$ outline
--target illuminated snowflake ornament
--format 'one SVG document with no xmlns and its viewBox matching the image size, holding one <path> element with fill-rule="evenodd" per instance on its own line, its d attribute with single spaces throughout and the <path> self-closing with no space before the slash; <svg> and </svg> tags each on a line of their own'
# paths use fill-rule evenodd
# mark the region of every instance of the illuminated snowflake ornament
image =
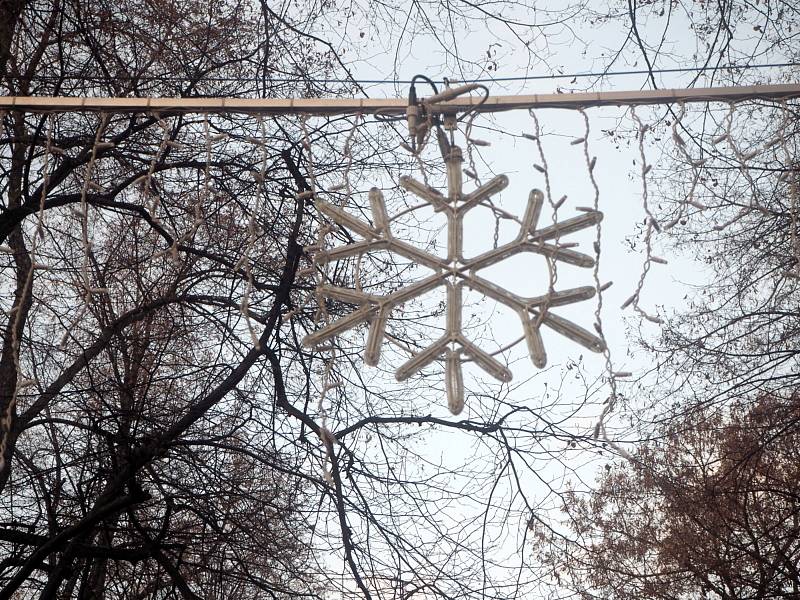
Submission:
<svg viewBox="0 0 800 600">
<path fill-rule="evenodd" d="M 572 288 L 532 297 L 521 297 L 476 274 L 481 270 L 520 253 L 536 253 L 549 259 L 587 268 L 594 267 L 595 261 L 591 256 L 563 247 L 557 242 L 564 236 L 595 225 L 602 220 L 602 212 L 593 211 L 541 228 L 537 225 L 544 201 L 543 193 L 536 189 L 531 192 L 518 236 L 514 240 L 471 258 L 463 257 L 463 221 L 465 214 L 508 185 L 508 177 L 500 175 L 468 194 L 462 194 L 462 151 L 454 145 L 447 160 L 448 196 L 408 176 L 400 177 L 401 186 L 430 204 L 434 210 L 446 214 L 448 237 L 447 254 L 444 258 L 431 254 L 393 236 L 383 194 L 376 188 L 372 188 L 369 197 L 373 223 L 367 223 L 324 201 L 316 200 L 318 210 L 339 225 L 361 236 L 363 240 L 314 254 L 315 261 L 322 264 L 383 249 L 434 270 L 433 274 L 385 296 L 372 295 L 358 290 L 324 284 L 317 288 L 318 296 L 357 305 L 354 311 L 307 336 L 302 342 L 308 346 L 314 346 L 367 321 L 370 325 L 363 358 L 367 365 L 374 366 L 378 363 L 388 320 L 394 308 L 441 286 L 447 289 L 445 334 L 396 369 L 396 379 L 403 381 L 438 359 L 444 358 L 448 404 L 452 414 L 459 414 L 464 406 L 462 362 L 466 357 L 500 382 L 511 382 L 512 372 L 491 355 L 468 340 L 462 332 L 462 291 L 465 286 L 514 310 L 521 319 L 530 356 L 535 366 L 541 368 L 546 365 L 547 358 L 540 331 L 542 324 L 596 353 L 606 349 L 603 340 L 581 327 L 553 313 L 552 308 L 593 298 L 596 290 L 591 286 Z"/>
</svg>

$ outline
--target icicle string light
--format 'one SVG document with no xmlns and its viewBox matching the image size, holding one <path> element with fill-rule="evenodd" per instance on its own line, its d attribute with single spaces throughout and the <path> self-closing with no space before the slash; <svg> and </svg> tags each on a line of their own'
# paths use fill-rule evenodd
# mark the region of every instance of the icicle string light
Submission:
<svg viewBox="0 0 800 600">
<path fill-rule="evenodd" d="M 645 258 L 640 276 L 633 294 L 621 307 L 623 309 L 632 304 L 635 311 L 648 321 L 658 324 L 662 324 L 662 320 L 658 317 L 647 312 L 640 306 L 639 302 L 643 288 L 652 264 L 652 249 L 653 233 L 658 230 L 657 220 L 650 210 L 649 204 L 648 179 L 649 171 L 644 146 L 644 141 L 648 126 L 643 123 L 636 113 L 635 107 L 630 108 L 631 117 L 637 125 L 637 138 L 640 161 L 640 176 L 642 184 L 642 206 L 646 217 L 645 234 L 644 238 L 645 244 Z"/>
<path fill-rule="evenodd" d="M 617 375 L 613 366 L 610 349 L 606 341 L 602 320 L 603 300 L 603 293 L 612 283 L 601 284 L 599 274 L 601 255 L 602 221 L 598 221 L 595 228 L 596 234 L 593 246 L 595 251 L 595 262 L 593 270 L 593 275 L 597 298 L 594 314 L 595 320 L 594 326 L 604 344 L 603 354 L 605 359 L 605 367 L 607 379 L 610 390 L 609 398 L 598 418 L 594 431 L 598 436 L 601 432 L 605 441 L 605 421 L 615 408 L 618 399 L 617 382 Z M 595 212 L 599 212 L 600 190 L 591 163 L 588 141 L 591 133 L 589 117 L 584 109 L 579 110 L 584 122 L 584 135 L 571 143 L 575 145 L 581 145 L 588 175 L 594 192 L 592 208 Z"/>
<path fill-rule="evenodd" d="M 782 122 L 777 138 L 782 150 L 787 170 L 782 175 L 788 173 L 788 187 L 790 207 L 790 244 L 793 252 L 794 264 L 788 268 L 788 275 L 800 278 L 800 235 L 798 231 L 800 220 L 798 216 L 798 177 L 796 157 L 790 150 L 786 133 L 793 120 L 787 102 L 781 102 Z"/>
<path fill-rule="evenodd" d="M 203 136 L 206 153 L 203 170 L 204 174 L 204 182 L 202 192 L 196 195 L 192 203 L 192 220 L 190 226 L 179 236 L 177 231 L 174 232 L 172 245 L 169 249 L 175 268 L 181 268 L 184 264 L 180 254 L 180 247 L 188 242 L 193 241 L 197 232 L 205 222 L 203 212 L 203 198 L 209 197 L 210 192 L 211 136 L 207 113 L 205 112 L 203 122 Z M 186 148 L 185 144 L 175 142 L 167 139 L 167 145 L 173 149 L 180 150 Z"/>
<path fill-rule="evenodd" d="M 295 315 L 303 313 L 311 304 L 316 294 L 315 289 L 322 284 L 323 279 L 319 272 L 319 265 L 312 254 L 307 253 L 312 249 L 307 247 L 303 257 L 309 263 L 307 267 L 298 270 L 296 275 L 301 278 L 310 277 L 314 283 L 314 289 L 305 294 L 299 304 L 282 316 L 282 322 L 290 321 Z M 349 170 L 352 164 L 352 157 L 348 155 L 348 149 L 355 129 L 353 129 L 348 136 L 345 146 L 345 155 L 346 161 L 343 179 L 329 188 L 330 192 L 344 192 L 344 198 L 348 197 L 351 192 L 349 180 Z M 315 241 L 313 246 L 316 250 L 325 247 L 325 239 L 330 230 L 329 224 L 323 224 L 318 228 Z M 313 320 L 315 325 L 318 325 L 326 307 L 322 306 L 317 308 Z M 314 191 L 305 191 L 297 193 L 296 198 L 305 200 L 314 197 Z M 304 132 L 304 140 L 308 137 L 307 128 Z M 310 147 L 310 142 L 306 142 Z"/>
<path fill-rule="evenodd" d="M 536 145 L 541 165 L 534 163 L 534 167 L 544 175 L 546 198 L 551 209 L 552 228 L 556 228 L 558 217 L 558 211 L 566 199 L 566 195 L 556 203 L 553 199 L 548 164 L 543 147 L 541 126 L 534 110 L 528 109 L 534 124 L 534 141 Z M 548 259 L 546 263 L 548 267 L 549 275 L 548 289 L 550 296 L 554 293 L 558 278 L 558 269 L 557 261 L 546 255 Z M 561 224 L 561 230 L 556 230 L 555 245 L 559 246 L 559 235 L 570 233 L 577 230 L 568 228 L 568 223 L 574 223 L 576 218 L 580 221 L 581 217 L 576 217 Z M 545 305 L 540 313 L 539 323 L 547 313 L 549 306 Z M 546 354 L 538 357 L 541 364 L 546 363 Z M 602 213 L 595 213 L 602 218 Z M 596 224 L 592 221 L 588 226 Z M 588 267 L 593 265 L 577 265 Z M 532 341 L 528 341 L 529 349 Z M 544 353 L 543 346 L 540 352 Z M 592 215 L 584 215 L 589 218 Z M 535 360 L 535 364 L 539 365 Z"/>
<path fill-rule="evenodd" d="M 334 186 L 343 191 L 337 204 L 327 204 L 317 196 L 317 181 L 306 118 L 301 119 L 301 126 L 311 189 L 311 194 L 318 209 L 322 203 L 330 208 L 331 214 L 348 215 L 342 208 L 351 197 L 353 189 L 350 177 L 350 173 L 353 163 L 352 145 L 361 120 L 360 113 L 354 119 L 343 148 L 345 166 L 341 182 Z M 338 388 L 341 382 L 333 380 L 333 370 L 338 356 L 336 343 L 316 349 L 328 355 L 323 358 L 324 364 L 317 404 L 317 409 L 320 419 L 320 438 L 325 448 L 325 456 L 323 466 L 323 477 L 329 484 L 333 483 L 332 474 L 328 467 L 333 461 L 333 446 L 336 441 L 332 433 L 328 428 L 328 415 L 325 405 L 326 396 L 329 391 Z M 318 230 L 315 251 L 311 253 L 311 261 L 310 272 L 315 282 L 315 289 L 303 304 L 313 295 L 318 299 L 314 320 L 315 327 L 321 325 L 331 327 L 331 319 L 320 291 L 328 285 L 328 261 L 319 261 L 319 253 L 325 253 L 326 238 L 331 229 L 330 223 L 323 223 Z M 355 292 L 360 293 L 362 288 L 360 273 L 361 253 L 356 252 L 357 257 L 354 273 Z M 330 222 L 342 224 L 332 218 Z M 388 218 L 385 225 L 388 229 Z"/>
<path fill-rule="evenodd" d="M 16 372 L 16 379 L 11 397 L 5 409 L 0 417 L 0 472 L 4 471 L 6 467 L 5 457 L 12 426 L 12 418 L 16 409 L 16 405 L 20 392 L 29 387 L 36 385 L 36 381 L 24 375 L 20 355 L 20 340 L 17 334 L 22 316 L 19 308 L 32 289 L 35 269 L 37 269 L 37 254 L 38 246 L 44 235 L 45 203 L 49 189 L 50 175 L 50 161 L 52 153 L 52 138 L 54 127 L 54 117 L 51 113 L 48 119 L 47 139 L 42 160 L 42 183 L 36 222 L 30 250 L 28 251 L 30 263 L 18 304 L 12 308 L 13 322 L 11 329 L 11 350 Z"/>
<path fill-rule="evenodd" d="M 76 316 L 67 327 L 58 346 L 63 349 L 66 345 L 74 329 L 83 318 L 89 310 L 92 294 L 96 292 L 91 285 L 91 276 L 90 267 L 92 248 L 92 244 L 89 238 L 89 209 L 88 196 L 89 190 L 98 187 L 92 180 L 93 173 L 102 137 L 107 126 L 109 118 L 107 114 L 102 113 L 100 119 L 93 142 L 89 159 L 86 165 L 80 195 L 80 208 L 72 213 L 80 220 L 81 233 L 80 237 L 82 253 L 82 258 L 80 274 L 83 290 L 81 308 Z"/>
<path fill-rule="evenodd" d="M 252 270 L 252 256 L 260 234 L 259 225 L 259 212 L 256 207 L 248 219 L 247 238 L 243 254 L 234 267 L 235 272 L 240 270 L 244 272 L 245 287 L 240 304 L 240 313 L 245 322 L 254 348 L 258 347 L 260 343 L 259 334 L 250 314 L 251 297 L 254 289 L 254 280 Z M 254 178 L 260 191 L 266 193 L 264 189 L 268 159 L 265 124 L 262 117 L 258 116 L 256 120 L 256 127 L 259 137 L 251 142 L 259 148 L 260 156 L 258 171 L 254 173 Z M 206 119 L 204 129 L 206 142 L 206 146 L 209 150 L 206 163 L 206 190 L 208 189 L 210 157 L 210 137 L 208 123 Z"/>
<path fill-rule="evenodd" d="M 725 118 L 726 128 L 725 137 L 728 145 L 732 152 L 735 159 L 738 164 L 739 171 L 747 181 L 750 188 L 750 207 L 758 208 L 757 198 L 758 198 L 757 186 L 750 172 L 747 162 L 757 155 L 759 151 L 744 153 L 741 151 L 733 135 L 733 123 L 736 110 L 736 102 L 730 102 L 728 111 Z"/>
<path fill-rule="evenodd" d="M 478 140 L 472 137 L 472 131 L 475 119 L 479 113 L 473 113 L 467 120 L 464 135 L 466 139 L 467 159 L 469 167 L 462 171 L 480 187 L 481 183 L 474 157 L 475 155 L 474 147 L 485 147 L 490 144 L 482 140 Z M 487 197 L 484 204 L 493 211 L 495 222 L 493 236 L 493 248 L 497 248 L 499 242 L 500 226 L 501 220 L 514 217 L 494 204 L 490 197 Z"/>
<path fill-rule="evenodd" d="M 152 190 L 153 177 L 157 166 L 169 146 L 167 144 L 170 139 L 172 130 L 169 122 L 159 118 L 157 122 L 162 130 L 162 137 L 158 148 L 151 158 L 148 169 L 141 182 L 143 187 L 143 197 L 146 203 L 152 194 L 149 205 L 146 206 L 146 209 L 155 223 L 161 224 L 158 214 L 158 210 L 160 203 L 160 196 L 158 192 Z"/>
<path fill-rule="evenodd" d="M 317 404 L 317 408 L 321 421 L 321 432 L 327 431 L 327 413 L 324 402 L 327 392 L 330 388 L 330 377 L 332 368 L 336 355 L 336 348 L 332 344 L 327 351 L 330 355 L 327 359 L 323 359 L 325 364 Z M 311 196 L 316 201 L 317 186 L 315 164 L 307 121 L 309 117 L 303 116 L 300 120 L 302 135 L 303 154 L 307 167 Z M 315 324 L 330 321 L 325 303 L 318 303 L 318 308 L 314 320 Z M 323 226 L 318 233 L 317 244 L 319 248 L 324 248 L 325 238 L 329 230 Z M 326 464 L 324 474 L 327 481 L 331 476 Z M 326 440 L 321 436 L 322 443 L 327 447 Z M 317 289 L 321 282 L 317 278 Z M 344 186 L 348 186 L 347 181 Z"/>
<path fill-rule="evenodd" d="M 684 158 L 685 162 L 692 171 L 692 179 L 688 191 L 680 205 L 678 213 L 672 220 L 664 225 L 664 229 L 668 230 L 678 224 L 687 213 L 689 205 L 699 210 L 706 208 L 695 200 L 695 193 L 700 180 L 701 174 L 700 168 L 702 159 L 694 159 L 690 153 L 686 142 L 680 134 L 678 129 L 682 126 L 683 120 L 686 114 L 686 107 L 685 103 L 680 103 L 678 111 L 672 123 L 672 137 L 679 152 Z"/>
</svg>

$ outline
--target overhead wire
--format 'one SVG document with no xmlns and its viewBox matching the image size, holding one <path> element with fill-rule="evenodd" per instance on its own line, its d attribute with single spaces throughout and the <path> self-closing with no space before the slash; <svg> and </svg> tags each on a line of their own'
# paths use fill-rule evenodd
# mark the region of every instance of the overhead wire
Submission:
<svg viewBox="0 0 800 600">
<path fill-rule="evenodd" d="M 560 73 L 533 75 L 486 77 L 460 80 L 451 78 L 435 79 L 424 77 L 425 81 L 432 84 L 481 83 L 516 82 L 590 78 L 603 78 L 621 76 L 690 73 L 700 73 L 710 71 L 741 71 L 774 68 L 799 67 L 800 62 L 792 62 L 714 66 L 710 65 L 694 67 L 677 67 L 671 68 Z M 411 79 L 368 79 L 346 78 L 310 78 L 317 83 L 332 83 L 366 85 L 411 85 L 423 77 L 416 76 Z M 50 76 L 44 75 L 18 76 L 8 75 L 7 79 L 18 81 L 41 82 L 58 81 L 81 81 L 89 83 L 107 83 L 107 78 L 79 75 L 70 75 Z M 136 81 L 142 84 L 155 83 L 177 83 L 193 81 L 190 77 L 160 76 L 141 77 L 133 76 L 117 76 L 114 81 Z M 226 83 L 261 82 L 261 79 L 236 77 L 206 77 L 201 80 L 207 83 Z M 272 77 L 268 80 L 273 83 L 297 83 L 309 81 L 309 77 Z"/>
</svg>

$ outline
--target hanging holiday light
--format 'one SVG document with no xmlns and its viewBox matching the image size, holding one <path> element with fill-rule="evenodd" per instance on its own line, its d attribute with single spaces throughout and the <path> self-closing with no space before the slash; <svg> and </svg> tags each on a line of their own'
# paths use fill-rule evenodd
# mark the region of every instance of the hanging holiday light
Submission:
<svg viewBox="0 0 800 600">
<path fill-rule="evenodd" d="M 360 236 L 364 240 L 314 253 L 314 260 L 320 264 L 377 251 L 394 253 L 433 270 L 433 274 L 385 296 L 374 295 L 355 289 L 323 284 L 316 289 L 320 297 L 357 305 L 354 311 L 307 336 L 302 342 L 308 346 L 318 345 L 365 322 L 370 324 L 363 356 L 366 365 L 374 366 L 378 363 L 388 321 L 393 308 L 440 287 L 447 289 L 445 334 L 397 368 L 395 375 L 399 381 L 405 380 L 436 360 L 444 358 L 448 406 L 453 414 L 459 414 L 464 406 L 462 363 L 466 357 L 500 382 L 512 381 L 512 372 L 494 357 L 467 339 L 462 329 L 463 290 L 464 286 L 511 308 L 520 318 L 532 363 L 541 369 L 546 365 L 547 357 L 540 331 L 543 325 L 594 352 L 602 352 L 605 348 L 603 340 L 580 326 L 553 313 L 551 309 L 593 298 L 596 290 L 593 286 L 577 287 L 533 297 L 519 296 L 478 275 L 478 271 L 521 253 L 539 254 L 554 262 L 562 262 L 585 268 L 593 268 L 595 260 L 590 256 L 564 247 L 557 242 L 565 236 L 597 224 L 602 220 L 602 212 L 589 210 L 578 216 L 540 228 L 538 223 L 545 197 L 539 189 L 531 191 L 519 233 L 515 239 L 472 258 L 463 257 L 463 221 L 466 213 L 506 187 L 509 179 L 502 174 L 467 194 L 462 193 L 462 150 L 453 144 L 446 159 L 448 188 L 446 196 L 436 189 L 407 176 L 400 177 L 400 185 L 447 217 L 447 255 L 441 258 L 394 237 L 382 192 L 375 187 L 370 190 L 369 199 L 373 223 L 368 223 L 323 200 L 316 200 L 317 209 L 335 223 Z"/>
</svg>

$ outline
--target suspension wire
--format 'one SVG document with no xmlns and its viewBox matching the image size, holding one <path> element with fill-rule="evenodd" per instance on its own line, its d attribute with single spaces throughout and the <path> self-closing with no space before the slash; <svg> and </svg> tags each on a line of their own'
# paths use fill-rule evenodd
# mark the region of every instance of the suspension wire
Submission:
<svg viewBox="0 0 800 600">
<path fill-rule="evenodd" d="M 432 83 L 489 83 L 594 78 L 606 78 L 622 76 L 668 74 L 682 74 L 727 71 L 746 71 L 773 68 L 783 68 L 800 66 L 800 62 L 784 62 L 737 65 L 686 67 L 651 69 L 558 73 L 554 74 L 487 77 L 461 80 L 453 78 L 441 79 L 427 79 Z M 313 82 L 330 84 L 379 85 L 407 85 L 415 83 L 417 77 L 410 79 L 372 79 L 350 78 L 314 78 Z M 46 83 L 51 82 L 78 81 L 92 83 L 105 83 L 108 79 L 97 77 L 78 76 L 8 75 L 9 80 Z M 114 81 L 135 81 L 141 84 L 156 83 L 189 83 L 195 81 L 191 78 L 164 75 L 145 78 L 134 76 L 116 76 Z M 204 77 L 202 81 L 216 83 L 241 83 L 256 82 L 261 83 L 261 79 L 233 77 Z M 298 77 L 272 77 L 269 83 L 307 83 L 309 79 Z"/>
</svg>

